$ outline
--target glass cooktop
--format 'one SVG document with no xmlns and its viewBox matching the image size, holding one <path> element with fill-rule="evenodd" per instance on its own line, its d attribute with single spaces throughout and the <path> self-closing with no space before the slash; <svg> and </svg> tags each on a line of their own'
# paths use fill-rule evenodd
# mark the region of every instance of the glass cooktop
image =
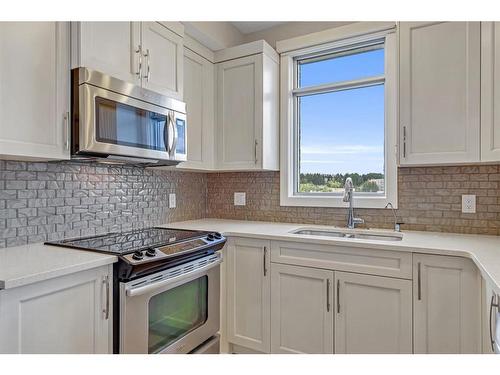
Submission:
<svg viewBox="0 0 500 375">
<path fill-rule="evenodd" d="M 139 250 L 155 247 L 159 247 L 205 236 L 207 232 L 164 228 L 147 228 L 143 229 L 122 232 L 82 238 L 48 242 L 47 244 L 101 252 L 119 255 L 127 254 Z"/>
</svg>

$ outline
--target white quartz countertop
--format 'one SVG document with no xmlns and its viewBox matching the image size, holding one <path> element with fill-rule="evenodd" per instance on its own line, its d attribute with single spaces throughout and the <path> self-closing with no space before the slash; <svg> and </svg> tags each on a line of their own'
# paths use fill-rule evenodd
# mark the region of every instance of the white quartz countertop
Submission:
<svg viewBox="0 0 500 375">
<path fill-rule="evenodd" d="M 472 235 L 429 232 L 403 231 L 403 239 L 399 241 L 388 241 L 329 237 L 293 234 L 289 232 L 304 228 L 327 229 L 339 229 L 331 226 L 251 221 L 212 219 L 206 219 L 169 223 L 163 227 L 198 230 L 217 231 L 227 236 L 256 237 L 274 240 L 281 240 L 358 247 L 385 250 L 414 252 L 467 257 L 473 260 L 481 272 L 482 276 L 500 293 L 500 236 Z M 392 231 L 374 229 L 362 232 L 393 233 Z"/>
<path fill-rule="evenodd" d="M 112 255 L 100 254 L 92 252 L 47 245 L 40 243 L 0 249 L 0 289 L 7 289 L 42 281 L 48 279 L 94 268 L 113 263 L 117 261 L 117 257 Z"/>
</svg>

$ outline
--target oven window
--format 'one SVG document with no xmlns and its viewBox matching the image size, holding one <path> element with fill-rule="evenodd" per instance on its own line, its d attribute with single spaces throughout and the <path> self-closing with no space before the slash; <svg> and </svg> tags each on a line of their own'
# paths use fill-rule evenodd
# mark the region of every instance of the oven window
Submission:
<svg viewBox="0 0 500 375">
<path fill-rule="evenodd" d="M 149 300 L 149 322 L 148 353 L 156 353 L 205 323 L 207 319 L 208 307 L 208 277 L 204 276 L 154 296 Z"/>
<path fill-rule="evenodd" d="M 154 150 L 165 151 L 164 130 L 167 117 L 166 115 L 145 110 L 99 97 L 96 97 L 96 140 L 100 142 Z"/>
</svg>

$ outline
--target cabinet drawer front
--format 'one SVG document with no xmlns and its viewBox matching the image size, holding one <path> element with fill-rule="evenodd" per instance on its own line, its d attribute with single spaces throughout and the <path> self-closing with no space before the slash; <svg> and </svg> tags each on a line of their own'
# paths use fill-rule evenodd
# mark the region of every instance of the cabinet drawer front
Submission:
<svg viewBox="0 0 500 375">
<path fill-rule="evenodd" d="M 271 246 L 271 261 L 277 263 L 308 266 L 335 270 L 361 273 L 410 279 L 412 278 L 412 254 L 410 253 L 349 247 L 347 246 L 334 246 L 309 244 L 296 242 L 272 241 Z"/>
</svg>

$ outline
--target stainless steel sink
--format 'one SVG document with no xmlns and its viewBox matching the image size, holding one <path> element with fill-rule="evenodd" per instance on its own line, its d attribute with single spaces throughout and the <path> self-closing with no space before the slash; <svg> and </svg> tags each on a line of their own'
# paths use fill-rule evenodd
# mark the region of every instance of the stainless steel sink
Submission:
<svg viewBox="0 0 500 375">
<path fill-rule="evenodd" d="M 306 229 L 300 229 L 290 232 L 293 234 L 307 235 L 316 236 L 321 236 L 342 238 L 357 239 L 369 240 L 390 241 L 398 241 L 402 240 L 402 234 L 393 234 L 395 235 L 380 233 L 369 233 L 365 232 L 345 231 L 340 230 Z"/>
<path fill-rule="evenodd" d="M 345 237 L 346 233 L 340 231 L 318 230 L 308 229 L 304 229 L 302 230 L 298 230 L 290 232 L 293 234 L 309 235 L 318 236 L 339 237 Z"/>
</svg>

